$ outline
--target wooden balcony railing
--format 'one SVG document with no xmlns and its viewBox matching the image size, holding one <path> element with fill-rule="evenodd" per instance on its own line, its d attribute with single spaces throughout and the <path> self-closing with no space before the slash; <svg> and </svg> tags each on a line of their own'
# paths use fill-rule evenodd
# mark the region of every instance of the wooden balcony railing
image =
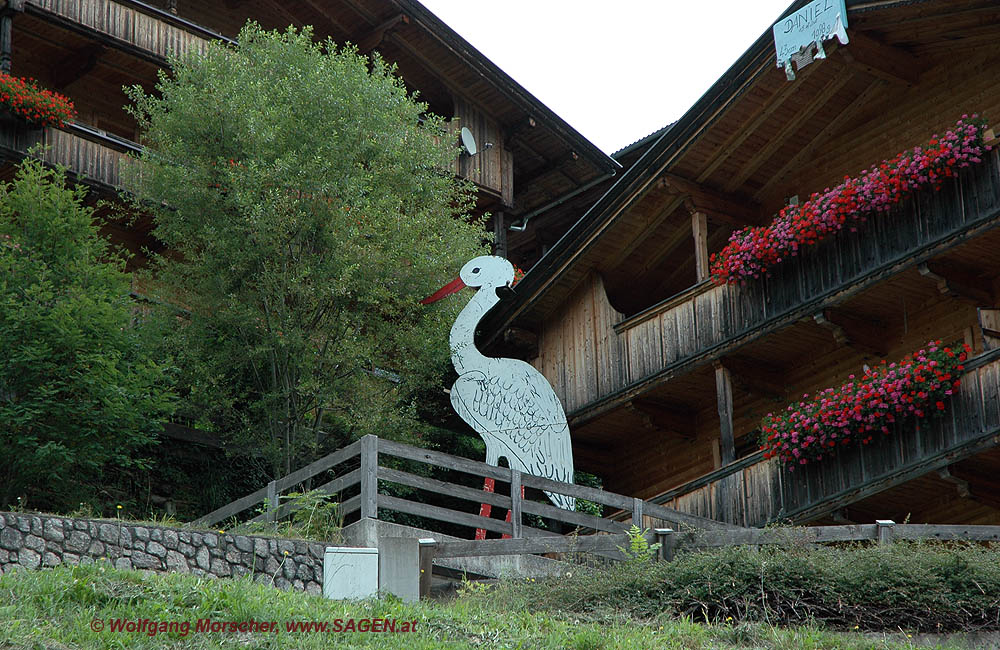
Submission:
<svg viewBox="0 0 1000 650">
<path fill-rule="evenodd" d="M 99 39 L 113 46 L 162 65 L 170 54 L 181 55 L 190 52 L 203 52 L 209 40 L 222 40 L 232 43 L 230 39 L 209 29 L 137 0 L 26 0 L 25 11 L 71 30 Z"/>
<path fill-rule="evenodd" d="M 8 159 L 21 159 L 33 146 L 40 145 L 46 147 L 41 157 L 47 163 L 65 166 L 77 179 L 107 191 L 116 191 L 120 185 L 120 166 L 122 158 L 131 153 L 138 153 L 141 149 L 136 143 L 104 133 L 85 125 L 71 123 L 62 129 L 53 128 L 31 129 L 16 121 L 0 122 L 0 149 Z"/>
<path fill-rule="evenodd" d="M 747 527 L 761 526 L 774 521 L 789 519 L 795 522 L 809 521 L 852 503 L 1000 444 L 1000 350 L 992 350 L 969 361 L 960 387 L 943 417 L 897 423 L 889 436 L 882 437 L 870 445 L 845 448 L 821 462 L 796 468 L 794 472 L 787 472 L 777 459 L 764 460 L 759 453 L 731 464 L 663 495 L 653 501 L 683 512 Z"/>
<path fill-rule="evenodd" d="M 624 358 L 628 360 L 624 383 L 611 392 L 592 396 L 590 402 L 575 413 L 579 417 L 626 392 L 633 394 L 691 366 L 719 358 L 729 350 L 834 305 L 900 271 L 915 265 L 1000 224 L 1000 162 L 996 149 L 980 164 L 963 171 L 959 177 L 946 182 L 942 190 L 919 192 L 890 214 L 879 214 L 854 232 L 844 231 L 774 267 L 772 276 L 742 285 L 712 286 L 704 283 L 621 322 L 614 329 L 624 341 Z"/>
</svg>

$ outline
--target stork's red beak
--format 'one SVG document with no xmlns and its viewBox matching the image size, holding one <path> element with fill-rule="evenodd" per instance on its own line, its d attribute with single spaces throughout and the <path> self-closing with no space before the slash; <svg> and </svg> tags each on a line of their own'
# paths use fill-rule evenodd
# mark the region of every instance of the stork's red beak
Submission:
<svg viewBox="0 0 1000 650">
<path fill-rule="evenodd" d="M 459 277 L 447 284 L 433 294 L 421 300 L 419 304 L 427 305 L 442 299 L 447 296 L 455 293 L 466 287 L 465 283 Z"/>
</svg>

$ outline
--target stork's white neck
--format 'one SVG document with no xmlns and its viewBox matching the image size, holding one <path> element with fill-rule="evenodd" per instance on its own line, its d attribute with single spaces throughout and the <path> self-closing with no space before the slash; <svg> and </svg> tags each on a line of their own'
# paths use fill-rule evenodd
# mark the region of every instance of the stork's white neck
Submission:
<svg viewBox="0 0 1000 650">
<path fill-rule="evenodd" d="M 474 340 L 476 327 L 482 318 L 499 300 L 496 294 L 496 287 L 489 285 L 484 285 L 476 293 L 466 306 L 460 313 L 452 326 L 449 339 L 452 361 L 456 371 L 460 375 L 472 370 L 485 368 L 489 359 L 480 353 L 476 347 Z"/>
</svg>

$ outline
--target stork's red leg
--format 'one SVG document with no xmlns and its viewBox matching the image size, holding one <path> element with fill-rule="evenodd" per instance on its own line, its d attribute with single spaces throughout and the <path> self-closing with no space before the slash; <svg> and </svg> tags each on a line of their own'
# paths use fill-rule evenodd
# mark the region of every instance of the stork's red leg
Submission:
<svg viewBox="0 0 1000 650">
<path fill-rule="evenodd" d="M 512 517 L 511 512 L 512 511 L 508 510 L 505 521 L 510 524 Z M 521 489 L 521 496 L 522 502 L 524 497 L 524 487 L 522 484 Z M 511 538 L 511 535 L 503 534 L 501 538 L 506 539 Z"/>
<path fill-rule="evenodd" d="M 494 478 L 484 478 L 484 491 L 494 493 L 495 482 Z M 491 504 L 482 503 L 480 510 L 479 515 L 483 517 L 490 517 L 491 511 Z M 486 530 L 481 528 L 476 530 L 475 539 L 478 540 L 486 540 Z"/>
</svg>

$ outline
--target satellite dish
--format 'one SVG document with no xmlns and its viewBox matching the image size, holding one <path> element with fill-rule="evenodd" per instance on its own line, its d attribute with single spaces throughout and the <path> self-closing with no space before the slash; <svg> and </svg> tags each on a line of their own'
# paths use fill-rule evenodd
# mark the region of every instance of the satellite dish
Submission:
<svg viewBox="0 0 1000 650">
<path fill-rule="evenodd" d="M 476 142 L 471 130 L 466 127 L 461 127 L 461 140 L 464 147 L 469 155 L 472 156 L 476 155 L 478 150 Z"/>
</svg>

